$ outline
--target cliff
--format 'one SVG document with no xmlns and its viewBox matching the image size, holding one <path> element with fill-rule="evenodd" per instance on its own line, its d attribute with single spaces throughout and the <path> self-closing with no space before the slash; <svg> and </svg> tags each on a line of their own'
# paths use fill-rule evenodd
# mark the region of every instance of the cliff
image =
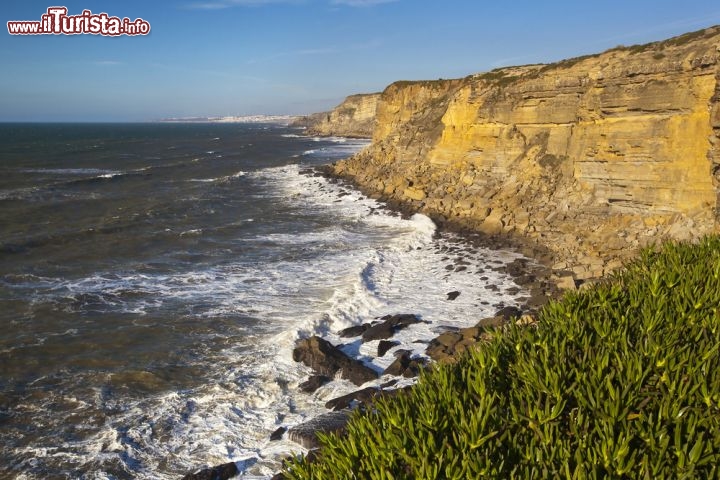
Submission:
<svg viewBox="0 0 720 480">
<path fill-rule="evenodd" d="M 572 59 L 553 64 L 505 68 L 456 80 L 393 83 L 383 92 L 377 103 L 373 144 L 366 150 L 331 167 L 335 174 L 350 179 L 365 190 L 392 201 L 401 202 L 444 223 L 450 223 L 492 234 L 520 235 L 553 251 L 556 270 L 570 272 L 579 280 L 597 277 L 614 269 L 638 247 L 664 238 L 689 239 L 717 230 L 720 172 L 720 26 L 663 41 L 641 46 L 615 48 L 601 54 Z"/>
<path fill-rule="evenodd" d="M 295 121 L 292 125 L 306 127 L 308 134 L 324 136 L 339 136 L 368 138 L 373 135 L 377 103 L 380 97 L 380 93 L 350 95 L 339 105 L 329 112 L 318 113 L 303 117 Z"/>
</svg>

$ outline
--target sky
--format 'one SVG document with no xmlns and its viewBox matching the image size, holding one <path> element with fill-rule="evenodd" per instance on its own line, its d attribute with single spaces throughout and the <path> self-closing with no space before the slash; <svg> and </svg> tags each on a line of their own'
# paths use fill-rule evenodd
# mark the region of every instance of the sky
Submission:
<svg viewBox="0 0 720 480">
<path fill-rule="evenodd" d="M 601 51 L 617 46 L 645 43 L 720 24 L 720 3 L 716 1 L 640 0 L 607 0 L 602 2 L 521 0 L 498 2 L 475 0 L 220 0 L 123 1 L 73 0 L 64 1 L 6 0 L 1 7 L 3 30 L 0 35 L 0 122 L 82 122 L 148 121 L 173 117 L 267 114 L 301 114 L 328 110 L 349 94 L 380 91 L 393 81 L 460 77 L 503 66 L 550 62 Z M 70 15 L 79 15 L 84 10 L 132 19 L 142 18 L 152 26 L 148 36 L 54 35 L 9 35 L 7 21 L 40 20 L 50 6 L 66 6 Z"/>
</svg>

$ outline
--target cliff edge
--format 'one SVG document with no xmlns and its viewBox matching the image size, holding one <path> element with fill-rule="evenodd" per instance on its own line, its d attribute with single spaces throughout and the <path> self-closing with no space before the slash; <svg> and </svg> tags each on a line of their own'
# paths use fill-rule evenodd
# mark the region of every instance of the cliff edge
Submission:
<svg viewBox="0 0 720 480">
<path fill-rule="evenodd" d="M 323 112 L 301 117 L 291 124 L 291 126 L 305 127 L 308 134 L 323 136 L 339 136 L 365 138 L 371 138 L 375 127 L 376 109 L 381 93 L 373 93 L 371 94 L 358 94 L 349 96 L 339 105 L 329 112 Z"/>
<path fill-rule="evenodd" d="M 504 68 L 455 80 L 395 82 L 377 98 L 372 145 L 366 150 L 331 167 L 334 174 L 350 179 L 364 190 L 407 205 L 438 220 L 492 234 L 520 235 L 551 249 L 555 258 L 554 270 L 570 272 L 579 280 L 595 278 L 615 269 L 639 247 L 665 238 L 690 239 L 718 230 L 720 173 L 720 26 L 633 48 L 619 47 L 597 55 L 576 58 L 552 64 Z M 334 111 L 323 124 L 322 131 L 333 131 Z"/>
</svg>

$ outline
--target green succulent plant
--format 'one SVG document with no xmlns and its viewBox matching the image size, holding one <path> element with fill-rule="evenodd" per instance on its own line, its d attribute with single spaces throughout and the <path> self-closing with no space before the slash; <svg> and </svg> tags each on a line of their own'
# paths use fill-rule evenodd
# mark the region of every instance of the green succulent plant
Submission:
<svg viewBox="0 0 720 480">
<path fill-rule="evenodd" d="M 511 326 L 493 334 L 491 340 L 466 353 L 455 365 L 435 365 L 410 392 L 378 401 L 371 410 L 354 413 L 345 436 L 323 435 L 320 458 L 310 463 L 300 457 L 287 463 L 283 474 L 289 479 L 396 479 L 541 478 L 583 479 L 606 478 L 720 478 L 720 237 L 710 235 L 696 244 L 668 243 L 641 251 L 640 256 L 617 274 L 588 289 L 571 293 L 547 305 L 540 313 L 536 327 Z"/>
</svg>

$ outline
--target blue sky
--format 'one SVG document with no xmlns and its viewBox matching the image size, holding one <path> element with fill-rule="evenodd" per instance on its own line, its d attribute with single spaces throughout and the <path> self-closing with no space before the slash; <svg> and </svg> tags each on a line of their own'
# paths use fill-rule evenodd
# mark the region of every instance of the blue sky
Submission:
<svg viewBox="0 0 720 480">
<path fill-rule="evenodd" d="M 141 121 L 186 116 L 304 113 L 329 109 L 348 94 L 379 91 L 395 80 L 452 78 L 508 65 L 549 62 L 608 49 L 615 46 L 649 42 L 720 23 L 720 2 L 659 0 L 586 2 L 577 0 L 551 2 L 516 0 L 512 2 L 486 2 L 479 0 L 265 0 L 82 1 L 48 2 L 26 0 L 3 2 L 0 41 L 0 121 Z M 85 9 L 114 16 L 145 19 L 153 27 L 149 36 L 107 37 L 88 35 L 13 36 L 8 33 L 4 23 L 15 20 L 39 20 L 48 7 L 60 4 L 67 7 L 70 14 L 79 14 Z"/>
</svg>

